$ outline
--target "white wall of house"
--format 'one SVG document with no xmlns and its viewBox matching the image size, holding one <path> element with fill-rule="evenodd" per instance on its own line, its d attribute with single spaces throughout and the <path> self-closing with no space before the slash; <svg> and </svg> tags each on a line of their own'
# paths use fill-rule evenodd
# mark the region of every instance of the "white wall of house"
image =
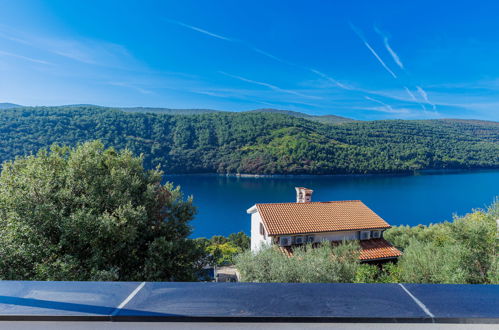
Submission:
<svg viewBox="0 0 499 330">
<path fill-rule="evenodd" d="M 295 235 L 283 235 L 277 236 L 277 242 L 279 241 L 279 237 L 288 237 L 305 236 L 303 237 L 311 236 L 315 236 L 314 242 L 329 241 L 334 241 L 351 240 L 355 240 L 359 238 L 359 231 L 337 231 L 335 232 L 314 233 Z"/>
<path fill-rule="evenodd" d="M 267 230 L 264 225 L 261 217 L 256 205 L 247 210 L 247 213 L 251 215 L 251 250 L 254 252 L 258 251 L 262 246 L 269 246 L 273 243 L 274 238 L 269 236 Z M 356 230 L 354 231 L 338 231 L 317 233 L 313 233 L 298 235 L 279 235 L 282 236 L 292 237 L 299 236 L 315 236 L 314 242 L 329 241 L 358 240 L 360 231 Z M 279 236 L 275 237 L 275 242 L 279 242 Z M 264 227 L 264 233 L 262 234 L 260 226 Z"/>
<path fill-rule="evenodd" d="M 260 234 L 260 224 L 263 224 L 261 217 L 258 211 L 251 214 L 251 250 L 255 252 L 259 250 L 262 246 L 267 245 L 271 245 L 272 239 L 268 234 L 267 230 L 265 228 L 265 236 Z"/>
<path fill-rule="evenodd" d="M 316 243 L 317 242 L 324 241 L 326 241 L 324 240 L 331 241 L 353 240 L 358 239 L 358 235 L 359 231 L 338 231 L 336 232 L 322 233 L 314 234 Z"/>
<path fill-rule="evenodd" d="M 313 233 L 297 235 L 283 235 L 277 236 L 276 242 L 279 242 L 279 236 L 288 237 L 292 237 L 294 241 L 295 236 L 305 236 L 303 237 L 311 236 L 315 236 L 314 242 L 331 241 L 355 240 L 358 240 L 360 237 L 359 233 L 362 231 L 357 230 L 355 231 L 339 231 L 331 232 Z M 366 230 L 372 233 L 374 231 Z M 380 230 L 375 230 L 378 231 Z"/>
</svg>

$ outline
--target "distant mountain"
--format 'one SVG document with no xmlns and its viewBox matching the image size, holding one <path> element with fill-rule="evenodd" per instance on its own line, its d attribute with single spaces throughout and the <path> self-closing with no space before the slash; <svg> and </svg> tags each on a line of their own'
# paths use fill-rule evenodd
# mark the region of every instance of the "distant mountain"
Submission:
<svg viewBox="0 0 499 330">
<path fill-rule="evenodd" d="M 313 121 L 330 124 L 333 123 L 335 124 L 340 123 L 354 122 L 355 120 L 349 118 L 333 115 L 311 115 L 300 112 L 267 108 L 265 109 L 260 109 L 248 111 L 249 112 L 263 112 L 278 113 L 287 115 L 295 117 L 302 118 Z"/>
<path fill-rule="evenodd" d="M 86 108 L 94 110 L 97 109 L 108 110 L 112 109 L 119 110 L 126 112 L 141 113 L 150 113 L 174 115 L 192 115 L 212 113 L 240 113 L 242 112 L 215 110 L 211 109 L 178 109 L 154 107 L 110 107 L 88 104 L 68 104 L 70 105 L 54 106 L 48 106 L 29 107 L 35 109 L 58 108 L 84 109 Z M 334 115 L 312 115 L 295 111 L 267 108 L 261 109 L 242 111 L 244 112 L 277 113 L 299 118 L 302 118 L 316 122 L 328 124 L 334 124 L 352 122 L 357 121 L 352 119 Z M 15 108 L 23 107 L 23 106 L 10 103 L 0 103 L 0 109 Z"/>
<path fill-rule="evenodd" d="M 0 103 L 0 109 L 4 109 L 15 108 L 23 107 L 21 105 L 10 103 Z"/>
<path fill-rule="evenodd" d="M 175 115 L 188 115 L 197 114 L 214 113 L 221 112 L 223 111 L 208 109 L 177 109 L 165 108 L 143 107 L 117 107 L 117 109 L 127 112 L 150 113 L 157 113 Z"/>
<path fill-rule="evenodd" d="M 107 146 L 112 146 L 118 149 L 128 148 L 136 154 L 143 154 L 146 167 L 151 168 L 159 166 L 167 173 L 324 174 L 404 173 L 425 169 L 448 169 L 499 168 L 499 122 L 454 119 L 353 121 L 336 124 L 317 123 L 316 116 L 270 109 L 244 112 L 223 112 L 211 111 L 186 115 L 186 109 L 182 115 L 166 113 L 150 113 L 150 108 L 134 108 L 139 113 L 132 113 L 113 108 L 85 106 L 70 106 L 66 107 L 25 107 L 0 110 L 0 162 L 13 159 L 17 156 L 28 155 L 55 142 L 73 146 L 84 141 L 99 139 Z"/>
<path fill-rule="evenodd" d="M 277 113 L 305 119 L 317 122 L 332 124 L 351 122 L 356 121 L 349 118 L 333 115 L 311 115 L 304 113 L 295 111 L 275 109 L 265 108 L 267 109 L 260 109 L 245 111 L 242 112 L 260 112 Z M 179 109 L 163 108 L 141 107 L 119 107 L 118 109 L 127 112 L 152 113 L 158 113 L 174 115 L 191 115 L 195 114 L 218 113 L 234 112 L 232 111 L 224 111 L 209 109 Z"/>
</svg>

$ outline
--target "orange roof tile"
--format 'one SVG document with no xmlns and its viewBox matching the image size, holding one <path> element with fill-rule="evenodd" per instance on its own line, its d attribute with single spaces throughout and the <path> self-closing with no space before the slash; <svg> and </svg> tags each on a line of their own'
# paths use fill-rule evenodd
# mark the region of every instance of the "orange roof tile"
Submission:
<svg viewBox="0 0 499 330">
<path fill-rule="evenodd" d="M 391 245 L 387 240 L 379 238 L 381 239 L 373 239 L 360 241 L 361 251 L 359 259 L 364 261 L 371 260 L 391 258 L 399 257 L 402 253 L 398 249 Z"/>
<path fill-rule="evenodd" d="M 384 239 L 372 239 L 360 241 L 360 246 L 361 248 L 359 258 L 362 261 L 366 261 L 383 259 L 396 258 L 403 254 L 396 248 L 392 246 L 389 242 Z M 293 247 L 284 247 L 278 246 L 279 250 L 287 256 L 292 258 L 293 254 Z M 334 245 L 340 244 L 340 242 L 330 242 Z"/>
<path fill-rule="evenodd" d="M 351 230 L 371 229 L 380 228 L 388 228 L 391 226 L 359 200 L 354 201 L 309 202 L 305 203 L 275 203 L 255 204 L 258 210 L 268 231 L 269 236 L 280 235 L 312 233 Z"/>
</svg>

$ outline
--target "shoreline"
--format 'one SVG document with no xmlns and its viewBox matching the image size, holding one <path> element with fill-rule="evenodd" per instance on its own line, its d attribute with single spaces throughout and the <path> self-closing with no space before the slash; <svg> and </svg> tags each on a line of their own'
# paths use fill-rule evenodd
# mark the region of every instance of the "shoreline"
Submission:
<svg viewBox="0 0 499 330">
<path fill-rule="evenodd" d="M 378 177 L 387 176 L 407 176 L 430 175 L 457 174 L 484 172 L 490 172 L 499 171 L 499 168 L 477 168 L 475 169 L 428 169 L 404 172 L 371 173 L 359 174 L 261 174 L 239 173 L 227 173 L 227 174 L 207 172 L 208 173 L 185 173 L 165 174 L 164 177 L 193 176 L 223 177 L 230 178 L 246 178 L 255 179 L 278 178 L 308 178 L 331 177 L 369 177 L 380 176 Z"/>
</svg>

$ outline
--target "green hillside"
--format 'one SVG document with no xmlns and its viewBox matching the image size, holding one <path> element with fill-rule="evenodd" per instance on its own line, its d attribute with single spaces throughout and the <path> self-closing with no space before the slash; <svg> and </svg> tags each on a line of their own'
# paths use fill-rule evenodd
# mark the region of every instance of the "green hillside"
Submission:
<svg viewBox="0 0 499 330">
<path fill-rule="evenodd" d="M 286 114 L 270 112 L 251 112 L 239 113 L 221 112 L 187 115 L 172 115 L 157 113 L 133 113 L 90 106 L 72 107 L 43 107 L 0 110 L 0 161 L 12 159 L 17 156 L 32 153 L 55 142 L 73 145 L 93 139 L 100 139 L 107 145 L 121 149 L 126 147 L 137 153 L 143 153 L 148 167 L 160 165 L 167 173 L 201 173 L 301 174 L 374 173 L 405 172 L 422 169 L 463 168 L 499 168 L 499 123 L 494 122 L 459 120 L 429 120 L 413 121 L 397 120 L 362 122 L 347 122 L 340 125 L 330 125 Z"/>
<path fill-rule="evenodd" d="M 277 113 L 307 119 L 313 121 L 324 123 L 334 124 L 341 123 L 351 122 L 356 121 L 349 118 L 333 115 L 311 115 L 299 112 L 286 110 L 270 109 L 256 109 L 258 110 L 247 111 L 251 112 Z"/>
<path fill-rule="evenodd" d="M 164 108 L 142 107 L 124 107 L 116 109 L 121 110 L 127 112 L 150 113 L 166 114 L 175 115 L 188 115 L 197 114 L 214 113 L 221 112 L 217 110 L 205 109 L 178 109 Z"/>
<path fill-rule="evenodd" d="M 18 108 L 23 106 L 21 106 L 16 104 L 10 103 L 0 103 L 0 109 L 1 109 Z"/>
</svg>

